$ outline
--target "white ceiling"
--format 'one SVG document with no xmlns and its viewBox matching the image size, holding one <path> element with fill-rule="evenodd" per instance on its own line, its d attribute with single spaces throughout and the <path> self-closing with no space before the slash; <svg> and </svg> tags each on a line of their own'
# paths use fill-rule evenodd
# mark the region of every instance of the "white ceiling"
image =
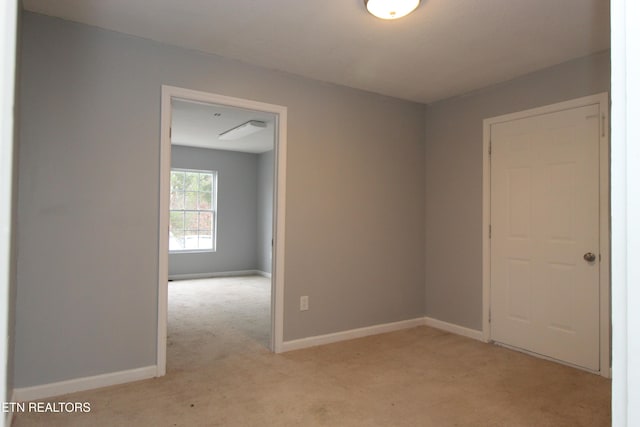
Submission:
<svg viewBox="0 0 640 427">
<path fill-rule="evenodd" d="M 457 95 L 572 59 L 607 49 L 609 45 L 609 2 L 605 0 L 423 0 L 415 13 L 396 21 L 386 21 L 375 18 L 366 12 L 363 0 L 331 0 L 327 1 L 295 0 L 51 0 L 23 0 L 25 9 L 159 41 L 237 59 L 264 67 L 286 71 L 311 78 L 425 103 Z"/>
<path fill-rule="evenodd" d="M 270 113 L 260 112 L 250 110 L 174 99 L 172 103 L 172 119 L 171 140 L 172 144 L 196 147 L 253 153 L 262 153 L 273 149 L 275 137 L 274 131 L 275 115 Z M 267 123 L 266 128 L 256 133 L 237 140 L 219 140 L 217 136 L 226 131 L 250 120 L 257 120 Z"/>
</svg>

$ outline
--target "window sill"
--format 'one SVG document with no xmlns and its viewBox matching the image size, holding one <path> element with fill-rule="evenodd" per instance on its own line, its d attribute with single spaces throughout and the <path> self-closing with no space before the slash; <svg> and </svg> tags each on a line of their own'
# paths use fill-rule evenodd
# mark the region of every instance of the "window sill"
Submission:
<svg viewBox="0 0 640 427">
<path fill-rule="evenodd" d="M 205 250 L 191 249 L 193 250 L 185 250 L 169 251 L 170 256 L 171 255 L 180 254 L 185 254 L 204 253 L 215 253 L 216 251 L 211 249 Z"/>
</svg>

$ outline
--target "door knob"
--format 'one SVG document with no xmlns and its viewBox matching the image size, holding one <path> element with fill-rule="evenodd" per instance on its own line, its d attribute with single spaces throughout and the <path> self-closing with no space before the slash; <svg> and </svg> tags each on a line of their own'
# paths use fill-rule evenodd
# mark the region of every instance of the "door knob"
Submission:
<svg viewBox="0 0 640 427">
<path fill-rule="evenodd" d="M 596 260 L 596 256 L 594 253 L 588 252 L 586 253 L 585 253 L 583 257 L 585 261 L 589 262 L 593 262 Z"/>
</svg>

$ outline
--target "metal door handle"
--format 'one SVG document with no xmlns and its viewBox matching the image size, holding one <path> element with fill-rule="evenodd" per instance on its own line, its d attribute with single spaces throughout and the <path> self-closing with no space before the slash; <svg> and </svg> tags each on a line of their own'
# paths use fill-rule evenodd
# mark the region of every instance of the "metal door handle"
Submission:
<svg viewBox="0 0 640 427">
<path fill-rule="evenodd" d="M 589 262 L 593 262 L 596 260 L 596 256 L 594 253 L 588 252 L 586 253 L 585 253 L 583 257 L 585 261 Z"/>
</svg>

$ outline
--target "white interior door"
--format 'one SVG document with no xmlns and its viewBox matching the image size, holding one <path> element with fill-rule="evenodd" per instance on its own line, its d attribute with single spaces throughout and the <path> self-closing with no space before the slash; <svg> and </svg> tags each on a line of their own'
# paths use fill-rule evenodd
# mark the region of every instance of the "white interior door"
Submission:
<svg viewBox="0 0 640 427">
<path fill-rule="evenodd" d="M 508 121 L 491 125 L 491 235 L 490 239 L 491 267 L 491 336 L 492 340 L 596 371 L 600 368 L 599 330 L 600 326 L 599 271 L 600 267 L 599 240 L 599 156 L 600 106 L 596 104 Z"/>
</svg>

